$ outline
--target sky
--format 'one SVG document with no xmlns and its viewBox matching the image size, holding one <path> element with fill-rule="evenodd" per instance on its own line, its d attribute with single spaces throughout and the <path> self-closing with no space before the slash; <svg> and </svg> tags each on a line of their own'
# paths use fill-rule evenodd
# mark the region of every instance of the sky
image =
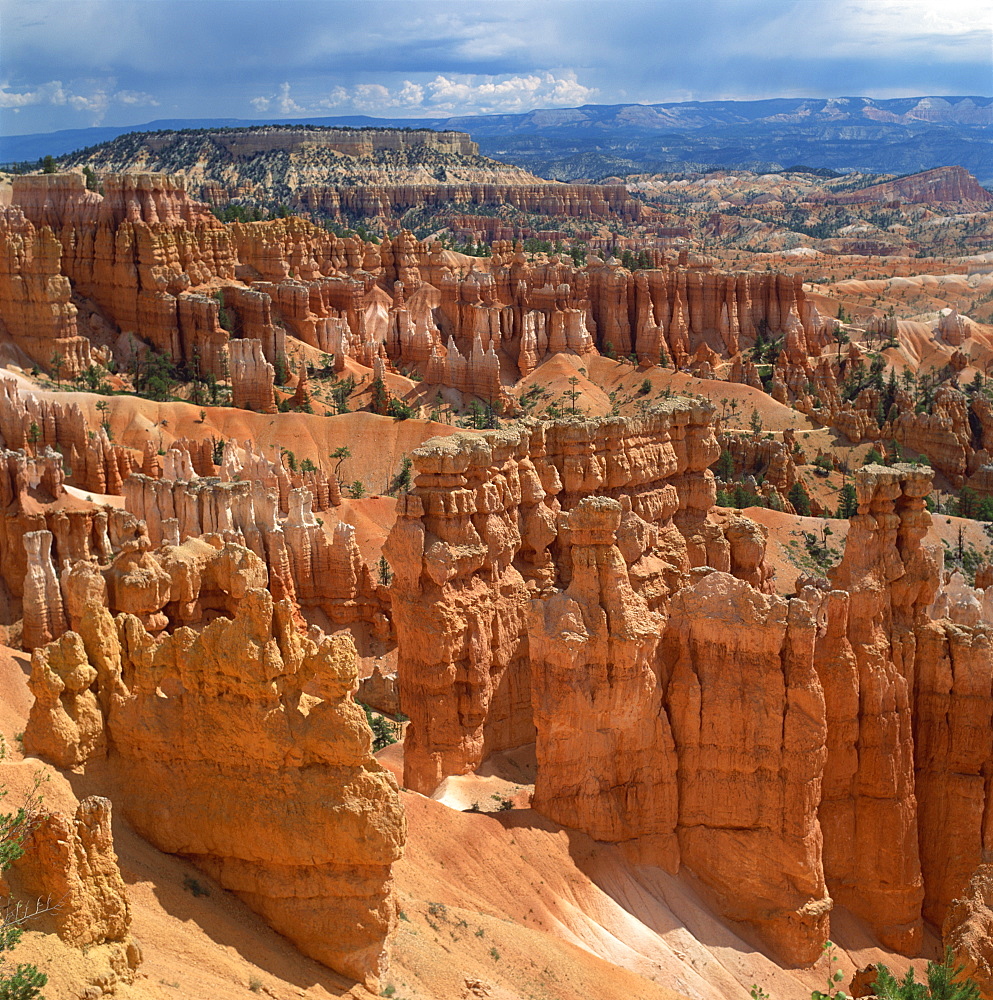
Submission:
<svg viewBox="0 0 993 1000">
<path fill-rule="evenodd" d="M 443 117 L 605 104 L 798 97 L 956 95 L 993 96 L 993 0 L 456 0 L 0 0 L 0 134 L 11 135 L 99 125 L 132 125 L 165 118 L 236 118 L 265 120 L 317 116 Z"/>
</svg>

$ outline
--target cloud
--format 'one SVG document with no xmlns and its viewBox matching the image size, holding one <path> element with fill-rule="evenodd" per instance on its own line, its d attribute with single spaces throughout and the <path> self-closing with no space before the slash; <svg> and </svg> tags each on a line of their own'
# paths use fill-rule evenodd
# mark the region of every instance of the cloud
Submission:
<svg viewBox="0 0 993 1000">
<path fill-rule="evenodd" d="M 931 0 L 835 0 L 821 6 L 814 16 L 810 16 L 812 5 L 803 2 L 784 4 L 779 12 L 751 31 L 744 31 L 728 40 L 730 47 L 737 53 L 769 53 L 774 45 L 789 38 L 792 56 L 816 60 L 853 59 L 902 60 L 909 67 L 916 58 L 932 62 L 958 61 L 967 58 L 983 61 L 989 66 L 993 42 L 993 8 L 988 0 L 947 0 L 939 4 Z"/>
<path fill-rule="evenodd" d="M 285 115 L 314 113 L 322 109 L 350 110 L 381 114 L 398 109 L 432 115 L 447 113 L 507 113 L 525 111 L 540 107 L 559 107 L 587 103 L 598 93 L 597 89 L 580 83 L 574 72 L 567 71 L 557 75 L 548 70 L 529 74 L 499 77 L 439 74 L 421 83 L 405 79 L 392 88 L 382 83 L 360 83 L 350 87 L 336 86 L 326 95 L 310 101 L 300 97 L 301 104 L 290 97 L 289 84 L 282 84 L 281 95 L 263 95 L 250 98 L 249 103 L 263 113 L 274 108 Z"/>
<path fill-rule="evenodd" d="M 60 80 L 53 80 L 30 89 L 12 89 L 9 83 L 0 84 L 0 108 L 8 108 L 17 112 L 26 107 L 42 105 L 68 107 L 75 111 L 97 115 L 96 124 L 100 122 L 112 103 L 130 106 L 158 106 L 158 101 L 150 94 L 128 90 L 115 90 L 107 86 L 91 85 L 86 92 L 75 92 L 75 88 L 67 88 Z"/>
<path fill-rule="evenodd" d="M 280 86 L 278 99 L 276 100 L 275 104 L 280 114 L 285 115 L 298 115 L 306 113 L 306 109 L 293 100 L 290 94 L 291 88 L 289 82 L 283 82 Z"/>
</svg>

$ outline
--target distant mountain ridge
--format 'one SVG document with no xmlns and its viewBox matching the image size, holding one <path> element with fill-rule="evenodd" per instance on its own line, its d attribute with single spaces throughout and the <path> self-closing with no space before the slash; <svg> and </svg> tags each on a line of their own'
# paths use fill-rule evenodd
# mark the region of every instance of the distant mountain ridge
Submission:
<svg viewBox="0 0 993 1000">
<path fill-rule="evenodd" d="M 881 100 L 867 97 L 809 98 L 583 106 L 565 109 L 540 109 L 520 114 L 405 119 L 358 116 L 282 119 L 271 124 L 349 127 L 401 127 L 468 131 L 485 155 L 521 166 L 539 175 L 564 180 L 641 172 L 657 172 L 724 167 L 769 170 L 795 165 L 884 173 L 910 173 L 957 164 L 975 173 L 982 184 L 993 184 L 993 96 L 925 96 Z M 131 131 L 202 128 L 259 127 L 264 121 L 233 119 L 166 119 L 128 127 L 101 127 L 44 134 L 0 137 L 0 162 L 33 161 L 47 154 L 57 155 L 104 142 Z"/>
</svg>

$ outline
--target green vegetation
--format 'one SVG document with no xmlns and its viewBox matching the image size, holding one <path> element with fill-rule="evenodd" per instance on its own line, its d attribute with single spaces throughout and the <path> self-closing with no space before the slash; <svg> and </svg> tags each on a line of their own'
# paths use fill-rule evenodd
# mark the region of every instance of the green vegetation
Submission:
<svg viewBox="0 0 993 1000">
<path fill-rule="evenodd" d="M 387 746 L 397 742 L 399 737 L 399 726 L 381 714 L 373 712 L 368 706 L 363 704 L 367 722 L 373 734 L 373 751 L 377 752 Z"/>
<path fill-rule="evenodd" d="M 203 897 L 210 896 L 210 892 L 209 888 L 202 884 L 195 878 L 188 875 L 184 877 L 183 884 L 184 889 L 189 892 L 195 897 Z"/>
<path fill-rule="evenodd" d="M 876 980 L 870 986 L 879 1000 L 980 1000 L 980 991 L 976 981 L 964 975 L 965 966 L 955 962 L 951 949 L 946 947 L 944 962 L 928 961 L 925 973 L 926 982 L 917 982 L 915 970 L 912 965 L 901 980 L 896 979 L 885 964 L 878 963 Z M 823 948 L 827 961 L 825 989 L 811 991 L 811 1000 L 849 1000 L 848 995 L 839 987 L 845 976 L 838 966 L 835 945 L 828 940 Z M 749 991 L 753 1000 L 771 1000 L 770 994 L 754 983 Z"/>
<path fill-rule="evenodd" d="M 839 493 L 839 503 L 837 511 L 837 517 L 842 518 L 849 518 L 857 513 L 858 507 L 857 496 L 855 486 L 850 483 L 845 483 L 842 487 Z"/>
<path fill-rule="evenodd" d="M 393 478 L 388 492 L 392 495 L 397 493 L 404 492 L 410 489 L 412 482 L 412 460 L 409 455 L 405 455 L 402 459 L 400 468 Z"/>
<path fill-rule="evenodd" d="M 714 466 L 714 471 L 717 477 L 726 482 L 732 480 L 735 472 L 733 456 L 728 449 L 723 449 L 719 457 Z"/>
<path fill-rule="evenodd" d="M 50 902 L 39 901 L 32 906 L 8 905 L 0 914 L 0 1000 L 33 1000 L 42 997 L 41 991 L 47 982 L 47 976 L 32 964 L 20 963 L 11 971 L 6 965 L 7 954 L 17 946 L 23 934 L 24 926 L 29 920 L 54 908 Z M 40 799 L 38 792 L 40 779 L 36 778 L 33 789 L 24 803 L 12 813 L 0 814 L 0 877 L 24 854 L 23 844 L 33 827 Z M 6 748 L 0 736 L 0 761 L 6 756 Z M 6 796 L 7 791 L 0 786 L 0 801 Z"/>
<path fill-rule="evenodd" d="M 790 488 L 787 494 L 787 499 L 794 509 L 797 514 L 801 516 L 811 516 L 811 508 L 809 496 L 804 486 L 800 480 L 797 480 Z"/>
</svg>

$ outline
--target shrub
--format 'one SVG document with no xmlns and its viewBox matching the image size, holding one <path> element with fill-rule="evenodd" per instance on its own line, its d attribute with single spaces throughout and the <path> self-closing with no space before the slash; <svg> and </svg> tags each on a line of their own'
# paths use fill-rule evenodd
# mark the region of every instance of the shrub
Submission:
<svg viewBox="0 0 993 1000">
<path fill-rule="evenodd" d="M 183 884 L 184 889 L 192 893 L 194 897 L 210 896 L 210 889 L 200 883 L 197 879 L 187 875 L 184 877 Z"/>
<path fill-rule="evenodd" d="M 822 454 L 817 457 L 812 464 L 814 465 L 818 475 L 827 475 L 834 470 L 834 464 L 832 460 L 828 455 Z"/>
<path fill-rule="evenodd" d="M 15 948 L 23 933 L 23 924 L 32 917 L 53 909 L 51 905 L 40 902 L 29 909 L 10 905 L 0 913 L 0 997 L 16 1000 L 32 1000 L 40 995 L 48 977 L 31 964 L 19 964 L 10 972 L 4 971 L 3 967 L 7 953 Z M 23 853 L 23 842 L 32 829 L 35 809 L 39 801 L 37 781 L 34 790 L 25 803 L 13 813 L 0 815 L 0 877 Z M 6 755 L 6 748 L 0 736 L 0 760 Z M 6 791 L 0 787 L 0 800 L 6 795 Z"/>
<path fill-rule="evenodd" d="M 929 961 L 925 973 L 926 983 L 916 983 L 914 969 L 910 967 L 903 979 L 898 981 L 884 964 L 879 962 L 875 990 L 880 1000 L 979 1000 L 980 989 L 973 979 L 963 976 L 965 965 L 955 965 L 951 948 L 947 948 L 943 963 Z"/>
</svg>

